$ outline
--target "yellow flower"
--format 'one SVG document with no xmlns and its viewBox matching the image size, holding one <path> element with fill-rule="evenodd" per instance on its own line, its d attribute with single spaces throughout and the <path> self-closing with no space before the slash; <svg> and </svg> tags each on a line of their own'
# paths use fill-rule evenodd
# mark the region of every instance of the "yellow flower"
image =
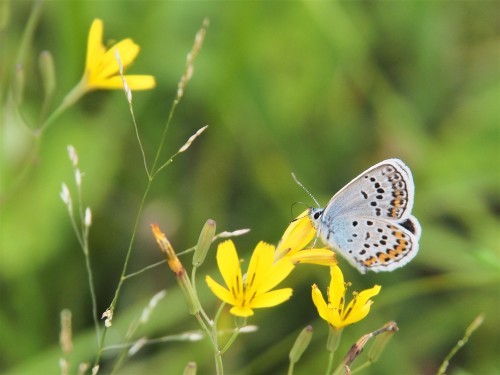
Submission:
<svg viewBox="0 0 500 375">
<path fill-rule="evenodd" d="M 275 256 L 276 260 L 286 257 L 294 264 L 303 263 L 331 266 L 337 264 L 334 252 L 327 248 L 314 248 L 304 249 L 316 236 L 316 231 L 308 215 L 309 210 L 306 210 L 291 222 L 282 237 L 276 249 Z"/>
<path fill-rule="evenodd" d="M 95 19 L 92 24 L 89 34 L 87 48 L 86 66 L 83 78 L 87 91 L 95 89 L 123 89 L 123 84 L 122 79 L 119 73 L 119 66 L 116 58 L 115 51 L 117 50 L 122 64 L 124 68 L 130 65 L 135 59 L 139 53 L 140 47 L 128 38 L 117 43 L 106 50 L 102 42 L 103 32 L 103 22 L 99 19 Z M 154 76 L 149 75 L 124 75 L 128 85 L 131 90 L 144 90 L 153 88 L 156 85 Z"/>
<path fill-rule="evenodd" d="M 235 247 L 231 239 L 219 244 L 217 251 L 217 263 L 221 274 L 227 287 L 222 286 L 207 275 L 206 282 L 214 294 L 223 301 L 233 306 L 230 311 L 233 315 L 247 317 L 254 314 L 253 309 L 258 308 L 270 307 L 280 304 L 289 299 L 292 294 L 292 288 L 286 288 L 270 291 L 288 276 L 294 267 L 292 263 L 286 258 L 274 263 L 274 246 L 261 242 L 257 245 L 251 257 L 246 276 L 242 275 L 239 258 Z"/>
<path fill-rule="evenodd" d="M 373 302 L 369 299 L 378 294 L 382 286 L 376 285 L 371 288 L 358 293 L 354 293 L 354 297 L 345 308 L 345 296 L 347 288 L 342 272 L 338 266 L 332 266 L 330 270 L 331 278 L 330 284 L 328 290 L 328 305 L 325 301 L 321 292 L 315 284 L 312 287 L 312 298 L 315 305 L 321 318 L 328 322 L 332 326 L 338 330 L 346 326 L 359 321 L 366 317 L 370 311 L 370 307 Z"/>
</svg>

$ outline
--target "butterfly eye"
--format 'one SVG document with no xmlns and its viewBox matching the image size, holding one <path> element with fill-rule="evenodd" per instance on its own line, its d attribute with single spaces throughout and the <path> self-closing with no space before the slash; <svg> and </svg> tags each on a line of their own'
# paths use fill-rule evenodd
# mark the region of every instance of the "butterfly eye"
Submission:
<svg viewBox="0 0 500 375">
<path fill-rule="evenodd" d="M 315 218 L 313 219 L 318 219 L 320 217 L 321 213 L 322 212 L 315 212 L 313 217 Z"/>
</svg>

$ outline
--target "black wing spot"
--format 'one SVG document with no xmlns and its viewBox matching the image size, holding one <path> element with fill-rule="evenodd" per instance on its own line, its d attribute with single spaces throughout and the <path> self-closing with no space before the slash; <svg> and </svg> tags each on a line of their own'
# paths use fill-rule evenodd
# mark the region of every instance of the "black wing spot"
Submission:
<svg viewBox="0 0 500 375">
<path fill-rule="evenodd" d="M 368 198 L 368 194 L 366 192 L 362 191 L 361 192 L 362 196 L 363 194 L 364 199 L 367 199 Z"/>
<path fill-rule="evenodd" d="M 399 224 L 406 229 L 411 233 L 414 235 L 416 234 L 416 229 L 414 224 L 411 219 L 408 219 L 403 222 Z"/>
<path fill-rule="evenodd" d="M 357 221 L 353 221 L 352 223 L 353 227 L 355 227 L 359 224 L 358 223 Z"/>
</svg>

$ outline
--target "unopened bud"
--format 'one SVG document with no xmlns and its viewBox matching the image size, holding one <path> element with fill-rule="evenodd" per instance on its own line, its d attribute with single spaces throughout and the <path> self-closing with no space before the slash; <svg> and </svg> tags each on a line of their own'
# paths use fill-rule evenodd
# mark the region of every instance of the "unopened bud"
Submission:
<svg viewBox="0 0 500 375">
<path fill-rule="evenodd" d="M 147 339 L 144 337 L 137 340 L 128 351 L 128 355 L 131 356 L 135 355 L 147 342 Z"/>
<path fill-rule="evenodd" d="M 72 201 L 70 192 L 66 184 L 64 183 L 62 183 L 62 188 L 60 194 L 61 199 L 63 202 L 67 207 L 70 213 L 72 212 Z"/>
<path fill-rule="evenodd" d="M 82 186 L 81 185 L 82 179 L 82 175 L 81 171 L 77 168 L 75 170 L 75 182 L 78 187 Z"/>
<path fill-rule="evenodd" d="M 68 145 L 67 148 L 68 155 L 71 162 L 74 167 L 76 167 L 78 164 L 78 155 L 75 148 L 71 145 Z"/>
<path fill-rule="evenodd" d="M 166 260 L 169 267 L 174 273 L 181 288 L 185 296 L 189 311 L 193 315 L 197 314 L 202 309 L 197 295 L 182 264 L 178 258 L 172 246 L 160 229 L 157 224 L 151 224 L 153 234 Z"/>
<path fill-rule="evenodd" d="M 56 84 L 56 79 L 54 63 L 52 55 L 49 51 L 42 51 L 39 57 L 39 67 L 41 75 L 42 81 L 43 86 L 46 97 L 51 97 L 55 90 Z"/>
<path fill-rule="evenodd" d="M 197 366 L 195 362 L 189 362 L 186 366 L 184 370 L 183 375 L 196 375 L 197 370 Z"/>
<path fill-rule="evenodd" d="M 294 363 L 298 362 L 300 358 L 309 345 L 312 338 L 313 330 L 312 326 L 308 325 L 301 331 L 296 340 L 289 354 L 290 362 Z"/>
<path fill-rule="evenodd" d="M 92 217 L 91 210 L 88 206 L 85 211 L 84 223 L 86 227 L 90 227 L 92 222 Z"/>
<path fill-rule="evenodd" d="M 60 318 L 61 325 L 60 338 L 60 343 L 63 353 L 67 354 L 71 353 L 73 348 L 72 335 L 72 314 L 70 310 L 66 309 L 61 311 Z"/>
<path fill-rule="evenodd" d="M 209 249 L 216 231 L 216 225 L 215 220 L 209 219 L 205 224 L 200 234 L 199 238 L 193 257 L 193 266 L 198 267 L 203 263 L 207 253 Z"/>
<path fill-rule="evenodd" d="M 398 331 L 399 328 L 395 322 L 391 321 L 386 324 L 380 329 L 381 333 L 376 336 L 372 346 L 370 348 L 368 353 L 368 357 L 371 362 L 376 362 L 382 353 L 390 339 L 391 339 L 394 333 Z"/>
<path fill-rule="evenodd" d="M 90 367 L 90 364 L 86 362 L 84 362 L 79 364 L 78 369 L 77 375 L 85 375 L 85 374 Z"/>
<path fill-rule="evenodd" d="M 105 327 L 109 328 L 110 327 L 112 326 L 113 313 L 111 309 L 109 308 L 102 314 L 101 319 L 105 319 Z"/>
<path fill-rule="evenodd" d="M 189 148 L 196 138 L 198 138 L 208 127 L 208 125 L 205 126 L 197 130 L 188 140 L 178 151 L 178 153 L 180 153 L 184 152 Z"/>
</svg>

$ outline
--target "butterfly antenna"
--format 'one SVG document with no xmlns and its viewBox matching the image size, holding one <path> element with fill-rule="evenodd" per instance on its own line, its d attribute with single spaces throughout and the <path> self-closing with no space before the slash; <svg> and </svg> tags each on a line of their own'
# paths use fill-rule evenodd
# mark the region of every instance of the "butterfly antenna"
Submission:
<svg viewBox="0 0 500 375">
<path fill-rule="evenodd" d="M 291 174 L 296 183 L 310 196 L 315 203 L 318 208 L 320 208 L 320 206 L 318 202 L 315 198 L 308 190 L 298 179 L 294 173 L 292 172 Z"/>
</svg>

